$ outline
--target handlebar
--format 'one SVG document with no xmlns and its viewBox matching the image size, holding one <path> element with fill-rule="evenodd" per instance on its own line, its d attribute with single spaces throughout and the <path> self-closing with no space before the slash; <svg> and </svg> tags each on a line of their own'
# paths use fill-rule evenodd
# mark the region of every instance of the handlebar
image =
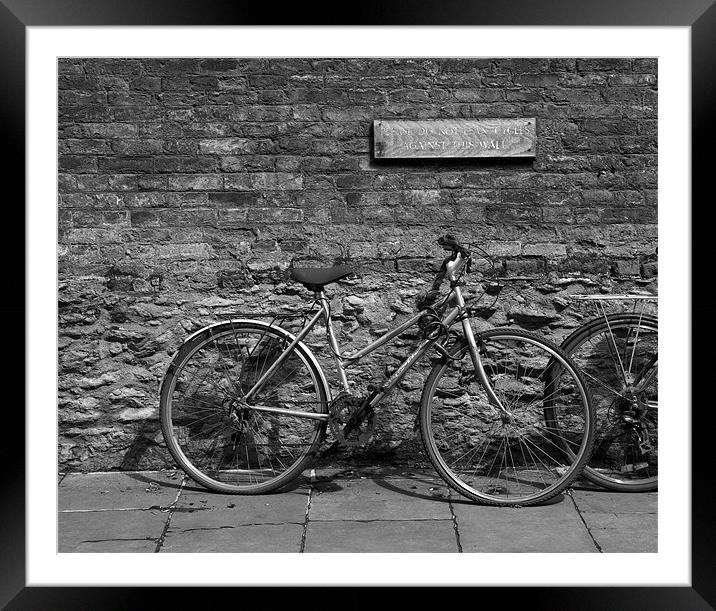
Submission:
<svg viewBox="0 0 716 611">
<path fill-rule="evenodd" d="M 459 255 L 465 260 L 465 264 L 468 272 L 471 268 L 471 254 L 469 249 L 458 242 L 456 238 L 450 234 L 446 234 L 438 238 L 438 244 L 451 253 L 442 263 L 441 270 L 446 270 L 451 273 L 453 272 L 452 262 L 456 261 Z"/>
<path fill-rule="evenodd" d="M 471 272 L 472 256 L 470 249 L 460 244 L 454 236 L 447 234 L 438 238 L 437 242 L 444 249 L 451 252 L 443 261 L 437 274 L 430 288 L 422 291 L 416 296 L 416 303 L 418 310 L 430 308 L 434 306 L 438 309 L 444 305 L 449 295 L 444 296 L 441 303 L 437 305 L 441 297 L 441 285 L 447 277 L 450 281 L 451 287 L 459 282 L 464 271 Z M 485 274 L 490 277 L 496 270 L 494 262 L 488 253 L 478 246 L 473 244 L 478 256 L 486 260 L 490 268 Z M 496 298 L 503 286 L 498 282 L 489 281 L 483 288 L 483 295 L 488 294 Z M 472 295 L 471 299 L 476 298 Z"/>
<path fill-rule="evenodd" d="M 458 253 L 458 252 L 464 256 L 468 256 L 470 253 L 469 249 L 459 243 L 455 237 L 447 233 L 446 235 L 439 237 L 437 243 L 444 248 L 443 249 L 452 251 L 453 254 Z"/>
<path fill-rule="evenodd" d="M 433 282 L 431 288 L 418 295 L 416 301 L 419 309 L 424 309 L 430 307 L 435 304 L 438 299 L 440 292 L 440 288 L 447 274 L 453 282 L 452 273 L 449 267 L 454 260 L 455 262 L 459 253 L 466 261 L 469 270 L 470 253 L 468 249 L 460 244 L 453 235 L 447 234 L 438 238 L 438 244 L 446 250 L 450 251 L 451 254 L 443 260 L 440 269 Z"/>
</svg>

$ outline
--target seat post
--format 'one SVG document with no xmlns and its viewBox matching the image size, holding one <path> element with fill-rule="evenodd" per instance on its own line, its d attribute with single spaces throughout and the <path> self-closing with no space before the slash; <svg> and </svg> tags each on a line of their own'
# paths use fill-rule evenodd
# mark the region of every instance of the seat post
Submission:
<svg viewBox="0 0 716 611">
<path fill-rule="evenodd" d="M 329 344 L 335 361 L 337 371 L 341 384 L 346 392 L 350 392 L 348 381 L 342 361 L 338 342 L 332 325 L 332 321 L 328 299 L 326 297 L 323 289 L 315 291 L 316 298 L 320 303 L 324 313 L 324 317 Z"/>
</svg>

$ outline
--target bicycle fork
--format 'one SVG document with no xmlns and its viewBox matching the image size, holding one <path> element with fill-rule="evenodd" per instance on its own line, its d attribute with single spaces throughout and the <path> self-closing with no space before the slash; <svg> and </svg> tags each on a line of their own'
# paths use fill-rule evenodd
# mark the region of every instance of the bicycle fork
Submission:
<svg viewBox="0 0 716 611">
<path fill-rule="evenodd" d="M 479 348 L 471 326 L 469 317 L 463 316 L 461 321 L 464 335 L 467 342 L 469 351 L 478 380 L 484 389 L 492 406 L 496 408 L 503 422 L 507 423 L 512 420 L 512 416 L 502 404 L 494 391 L 485 371 L 480 354 Z M 465 302 L 459 286 L 454 287 L 454 295 L 455 303 L 463 314 L 465 309 Z"/>
</svg>

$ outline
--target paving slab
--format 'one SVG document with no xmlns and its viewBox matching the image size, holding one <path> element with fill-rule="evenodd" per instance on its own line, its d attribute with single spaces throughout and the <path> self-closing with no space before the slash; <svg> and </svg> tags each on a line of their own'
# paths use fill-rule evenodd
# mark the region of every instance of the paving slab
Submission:
<svg viewBox="0 0 716 611">
<path fill-rule="evenodd" d="M 172 518 L 172 525 L 168 530 L 159 552 L 166 553 L 296 553 L 300 551 L 304 528 L 302 524 L 264 524 L 248 526 L 206 527 L 183 528 L 175 526 Z"/>
<path fill-rule="evenodd" d="M 168 512 L 157 510 L 123 510 L 119 511 L 92 511 L 60 512 L 58 516 L 58 552 L 154 552 L 158 541 L 162 534 L 168 517 Z"/>
<path fill-rule="evenodd" d="M 456 517 L 457 527 L 463 552 L 496 553 L 541 552 L 548 553 L 570 553 L 577 552 L 594 553 L 598 551 L 570 498 L 562 494 L 557 502 L 539 506 L 518 508 L 482 506 L 463 502 L 455 497 L 452 507 Z"/>
<path fill-rule="evenodd" d="M 83 474 L 77 473 L 67 474 L 61 481 L 58 487 L 58 507 L 59 511 L 83 509 L 87 510 L 110 509 L 147 509 L 153 507 L 168 507 L 176 498 L 184 476 L 177 472 L 115 472 Z"/>
<path fill-rule="evenodd" d="M 658 529 L 657 518 L 656 514 L 638 513 L 620 513 L 616 514 L 602 513 L 588 513 L 583 516 L 592 536 L 599 545 L 602 551 L 606 553 L 658 553 Z"/>
<path fill-rule="evenodd" d="M 440 553 L 458 553 L 457 541 L 452 520 L 389 520 L 364 522 L 356 521 L 309 521 L 306 532 L 305 553 Z"/>
<path fill-rule="evenodd" d="M 356 479 L 333 479 L 316 481 L 311 499 L 309 521 L 328 520 L 409 520 L 434 519 L 452 519 L 448 497 L 448 487 L 435 480 L 427 480 L 417 477 L 393 477 L 389 478 L 366 477 Z"/>
<path fill-rule="evenodd" d="M 236 553 L 359 552 L 468 552 L 657 552 L 657 493 L 621 493 L 585 488 L 574 489 L 548 505 L 515 509 L 480 506 L 449 490 L 435 472 L 409 468 L 371 467 L 318 469 L 276 493 L 250 496 L 216 494 L 184 478 L 181 472 L 68 473 L 59 479 L 59 552 L 154 552 L 159 544 L 161 552 L 232 552 Z"/>
<path fill-rule="evenodd" d="M 255 495 L 228 495 L 196 490 L 184 490 L 178 500 L 172 519 L 172 525 L 180 525 L 189 528 L 196 524 L 205 524 L 211 526 L 234 526 L 256 524 L 294 523 L 303 524 L 305 520 L 310 488 L 306 485 L 290 491 L 271 494 Z"/>
<path fill-rule="evenodd" d="M 612 492 L 604 490 L 595 491 L 581 490 L 572 490 L 572 495 L 576 504 L 581 512 L 614 513 L 657 513 L 658 497 L 658 492 L 640 493 Z"/>
</svg>

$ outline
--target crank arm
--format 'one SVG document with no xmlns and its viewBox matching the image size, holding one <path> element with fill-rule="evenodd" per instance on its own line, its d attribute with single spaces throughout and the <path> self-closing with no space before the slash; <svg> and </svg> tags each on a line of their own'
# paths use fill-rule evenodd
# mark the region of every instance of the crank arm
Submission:
<svg viewBox="0 0 716 611">
<path fill-rule="evenodd" d="M 644 435 L 641 434 L 643 433 L 635 428 L 634 431 L 637 437 L 638 443 L 639 448 L 642 454 L 646 454 L 648 452 L 653 449 L 649 437 L 648 432 L 644 431 Z"/>
<path fill-rule="evenodd" d="M 323 458 L 332 455 L 336 453 L 340 447 L 340 443 L 337 439 L 327 448 L 320 452 L 320 457 Z"/>
</svg>

